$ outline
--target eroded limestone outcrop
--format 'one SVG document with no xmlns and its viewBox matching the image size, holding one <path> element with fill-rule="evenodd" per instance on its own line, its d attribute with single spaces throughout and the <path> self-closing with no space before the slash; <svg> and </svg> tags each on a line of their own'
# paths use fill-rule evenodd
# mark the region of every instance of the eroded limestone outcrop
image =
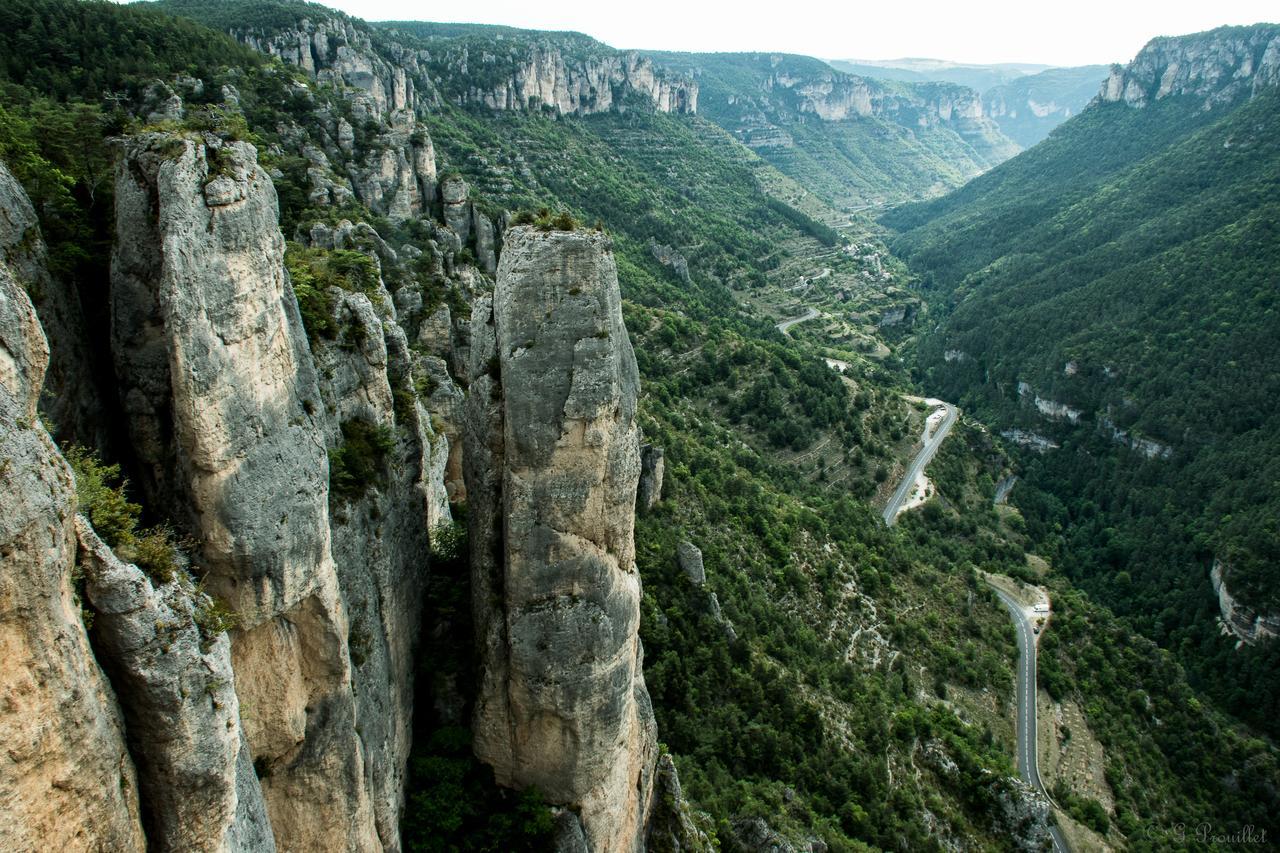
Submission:
<svg viewBox="0 0 1280 853">
<path fill-rule="evenodd" d="M 249 144 L 148 133 L 126 141 L 117 174 L 117 251 L 113 261 L 113 334 L 118 382 L 151 505 L 185 508 L 184 527 L 196 534 L 196 560 L 211 592 L 228 602 L 243 622 L 232 638 L 232 661 L 245 734 L 262 786 L 276 840 L 283 849 L 380 849 L 357 722 L 347 641 L 348 626 L 330 546 L 326 441 L 315 372 L 294 300 L 287 288 L 274 190 Z"/>
<path fill-rule="evenodd" d="M 419 631 L 430 531 L 450 520 L 444 473 L 449 450 L 445 437 L 436 435 L 411 386 L 411 355 L 405 335 L 396 319 L 392 296 L 380 280 L 373 297 L 334 288 L 333 323 L 339 330 L 334 340 L 318 340 L 313 344 L 329 447 L 343 443 L 342 424 L 365 423 L 391 436 L 392 448 L 377 480 L 361 495 L 331 496 L 329 517 L 333 558 L 349 624 L 348 642 L 362 746 L 378 834 L 386 849 L 397 849 L 403 799 L 404 775 L 411 745 L 414 653 Z"/>
<path fill-rule="evenodd" d="M 126 748 L 123 723 L 112 688 L 96 662 L 83 626 L 72 580 L 76 554 L 75 493 L 71 472 L 37 417 L 37 404 L 50 354 L 31 300 L 7 263 L 0 258 L 0 481 L 0 658 L 0 741 L 6 746 L 0 761 L 0 848 L 7 850 L 145 850 L 134 764 Z M 0 220 L 8 219 L 8 211 L 0 208 Z"/>
<path fill-rule="evenodd" d="M 194 589 L 184 571 L 158 586 L 140 570 L 118 559 L 100 539 L 84 517 L 75 519 L 80 563 L 86 578 L 86 596 L 94 611 L 94 648 L 109 672 L 125 715 L 130 749 L 137 765 L 149 845 L 153 850 L 265 853 L 276 849 L 261 790 L 244 738 L 232 669 L 230 643 L 225 631 L 209 635 L 199 627 L 198 611 L 214 605 L 208 596 Z"/>
<path fill-rule="evenodd" d="M 49 363 L 44 375 L 44 391 L 40 399 L 40 411 L 53 425 L 56 438 L 101 446 L 108 443 L 108 431 L 102 417 L 104 405 L 93 379 L 84 314 L 74 282 L 57 279 L 49 273 L 47 248 L 41 236 L 35 210 L 22 187 L 4 165 L 0 163 L 0 261 L 8 265 L 35 305 L 44 337 L 49 341 Z"/>
<path fill-rule="evenodd" d="M 487 87 L 470 87 L 462 100 L 501 110 L 534 110 L 548 107 L 559 113 L 584 115 L 626 109 L 626 96 L 639 95 L 660 112 L 693 114 L 697 111 L 698 85 L 692 79 L 658 72 L 650 59 L 634 51 L 613 51 L 600 45 L 595 55 L 569 57 L 556 45 L 515 46 L 499 60 L 508 67 L 508 75 Z M 446 61 L 467 61 L 452 52 L 446 55 Z"/>
<path fill-rule="evenodd" d="M 1156 38 L 1149 42 L 1127 66 L 1114 65 L 1099 90 L 1098 99 L 1103 102 L 1120 102 L 1139 108 L 1170 96 L 1189 96 L 1202 99 L 1205 109 L 1256 94 L 1265 88 L 1280 85 L 1280 27 L 1268 23 L 1249 27 L 1225 27 L 1191 36 Z"/>
<path fill-rule="evenodd" d="M 508 231 L 492 301 L 481 299 L 473 306 L 471 354 L 473 373 L 467 415 L 467 489 L 471 504 L 473 598 L 482 675 L 474 722 L 476 755 L 492 766 L 500 784 L 517 787 L 537 785 L 550 801 L 576 813 L 589 849 L 596 851 L 640 850 L 651 806 L 657 735 L 641 668 L 642 654 L 638 637 L 640 580 L 634 564 L 634 509 L 639 470 L 639 433 L 635 418 L 639 374 L 622 319 L 616 269 L 606 236 L 600 233 L 540 232 L 525 226 Z"/>
<path fill-rule="evenodd" d="M 665 467 L 665 454 L 663 448 L 646 443 L 641 446 L 641 473 L 637 493 L 637 513 L 646 513 L 652 511 L 662 497 Z"/>
<path fill-rule="evenodd" d="M 1221 560 L 1215 559 L 1211 569 L 1210 579 L 1218 599 L 1224 632 L 1228 632 L 1237 638 L 1240 644 L 1250 644 L 1273 639 L 1280 636 L 1280 614 L 1270 613 L 1260 613 L 1237 599 L 1229 591 L 1224 574 L 1227 565 Z"/>
</svg>

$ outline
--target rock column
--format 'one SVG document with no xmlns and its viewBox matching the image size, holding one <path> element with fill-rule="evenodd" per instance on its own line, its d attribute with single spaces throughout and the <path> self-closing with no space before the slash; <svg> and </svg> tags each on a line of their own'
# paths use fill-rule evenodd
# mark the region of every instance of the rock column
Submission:
<svg viewBox="0 0 1280 853">
<path fill-rule="evenodd" d="M 515 787 L 537 786 L 550 801 L 576 816 L 589 849 L 602 852 L 641 850 L 652 799 L 657 735 L 642 672 L 642 652 L 638 636 L 640 581 L 634 562 L 634 507 L 640 470 L 636 363 L 622 320 L 616 267 L 605 235 L 585 232 L 542 232 L 522 226 L 508 231 L 491 306 L 481 299 L 473 311 L 473 375 L 467 427 L 468 491 L 472 502 L 473 590 L 482 672 L 474 726 L 476 755 L 493 766 L 499 783 Z"/>
<path fill-rule="evenodd" d="M 94 659 L 73 588 L 76 545 L 74 524 L 75 490 L 71 472 L 37 417 L 37 405 L 50 354 L 30 299 L 8 264 L 0 258 L 0 485 L 0 712 L 0 850 L 85 850 L 142 851 L 147 848 L 140 820 L 137 776 L 124 739 L 124 725 L 111 687 Z M 0 238 L 16 217 L 0 199 Z M 16 184 L 0 165 L 0 184 Z M 31 209 L 18 188 L 13 196 Z"/>
<path fill-rule="evenodd" d="M 150 504 L 186 513 L 185 525 L 197 536 L 197 564 L 210 591 L 231 605 L 242 620 L 231 647 L 235 686 L 248 747 L 259 776 L 276 841 L 281 850 L 380 850 L 357 727 L 348 644 L 348 626 L 331 551 L 325 428 L 313 362 L 285 274 L 275 192 L 251 145 L 167 134 L 146 134 L 126 140 L 117 173 L 117 248 L 112 268 L 113 342 L 119 383 Z"/>
</svg>

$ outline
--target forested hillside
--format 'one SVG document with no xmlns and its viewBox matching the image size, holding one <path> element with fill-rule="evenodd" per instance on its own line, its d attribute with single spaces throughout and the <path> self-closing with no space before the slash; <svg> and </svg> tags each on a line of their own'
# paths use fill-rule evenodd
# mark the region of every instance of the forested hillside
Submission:
<svg viewBox="0 0 1280 853">
<path fill-rule="evenodd" d="M 1209 569 L 1219 559 L 1231 594 L 1262 615 L 1280 608 L 1280 576 L 1276 575 L 1277 379 L 1280 369 L 1272 343 L 1280 333 L 1276 264 L 1280 259 L 1280 91 L 1264 53 L 1280 31 L 1263 25 L 1155 42 L 1103 91 L 1111 93 L 1036 148 L 940 201 L 892 212 L 884 221 L 900 231 L 892 246 L 911 263 L 944 316 L 943 324 L 920 342 L 920 377 L 931 389 L 967 403 L 1007 427 L 1046 435 L 1063 446 L 1028 463 L 1035 486 L 1022 494 L 1032 521 L 1073 577 L 1154 639 L 1177 651 L 1202 685 L 1237 714 L 1271 730 L 1280 694 L 1276 652 L 1270 644 L 1234 650 L 1235 637 L 1219 638 Z M 1228 78 L 1218 68 L 1233 62 L 1254 73 Z M 1180 79 L 1164 73 L 1175 59 L 1182 61 Z"/>
</svg>

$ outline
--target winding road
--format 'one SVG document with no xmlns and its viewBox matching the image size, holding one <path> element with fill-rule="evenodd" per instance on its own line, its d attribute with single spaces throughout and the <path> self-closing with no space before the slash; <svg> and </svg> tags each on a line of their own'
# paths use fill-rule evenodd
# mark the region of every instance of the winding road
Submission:
<svg viewBox="0 0 1280 853">
<path fill-rule="evenodd" d="M 1036 719 L 1036 698 L 1037 692 L 1035 635 L 1031 622 L 1022 606 L 1005 592 L 993 586 L 992 588 L 1010 613 L 1015 625 L 1019 650 L 1016 683 L 1017 707 L 1017 764 L 1022 779 L 1049 798 L 1039 774 L 1036 741 L 1037 726 Z M 1070 853 L 1070 849 L 1057 826 L 1050 826 L 1050 833 L 1055 853 Z"/>
<path fill-rule="evenodd" d="M 799 323 L 814 319 L 820 316 L 820 312 L 812 307 L 808 307 L 806 314 L 777 323 L 776 327 L 783 335 L 788 335 L 788 328 Z"/>
<path fill-rule="evenodd" d="M 882 515 L 887 526 L 893 526 L 901 507 L 908 496 L 917 478 L 931 460 L 955 423 L 959 409 L 948 403 L 943 402 L 939 404 L 946 409 L 946 415 L 942 421 L 917 454 L 885 508 Z"/>
</svg>

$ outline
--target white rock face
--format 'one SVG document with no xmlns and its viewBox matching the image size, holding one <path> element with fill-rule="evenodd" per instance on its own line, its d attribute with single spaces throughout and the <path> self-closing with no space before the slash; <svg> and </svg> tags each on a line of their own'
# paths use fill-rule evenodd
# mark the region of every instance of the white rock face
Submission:
<svg viewBox="0 0 1280 853">
<path fill-rule="evenodd" d="M 462 244 L 466 245 L 470 239 L 473 219 L 471 205 L 468 199 L 468 186 L 462 177 L 454 175 L 446 178 L 441 183 L 440 188 L 443 210 L 443 216 L 446 223 L 458 236 Z"/>
<path fill-rule="evenodd" d="M 80 563 L 86 576 L 86 594 L 95 611 L 95 647 L 118 690 L 148 818 L 147 842 L 156 850 L 261 853 L 276 850 L 260 786 L 243 739 L 227 634 L 205 637 L 196 622 L 196 609 L 210 605 L 208 598 L 191 590 L 184 575 L 157 588 L 137 567 L 118 560 L 82 516 L 76 519 Z"/>
<path fill-rule="evenodd" d="M 1280 85 L 1280 28 L 1271 24 L 1242 28 L 1226 28 L 1189 36 L 1156 38 L 1149 42 L 1128 66 L 1115 65 L 1097 95 L 1101 102 L 1123 102 L 1133 107 L 1143 107 L 1154 101 L 1173 96 L 1189 95 L 1202 98 L 1205 108 L 1255 95 L 1264 88 Z"/>
<path fill-rule="evenodd" d="M 1055 420 L 1065 420 L 1073 424 L 1077 424 L 1083 416 L 1084 412 L 1067 404 L 1042 397 L 1038 395 L 1029 383 L 1021 381 L 1018 384 L 1018 392 L 1021 398 L 1030 398 L 1034 406 L 1043 416 Z"/>
<path fill-rule="evenodd" d="M 1173 454 L 1173 448 L 1168 445 L 1153 439 L 1131 435 L 1128 431 L 1121 429 L 1107 416 L 1100 416 L 1098 420 L 1099 430 L 1117 443 L 1126 446 L 1149 459 L 1170 459 Z"/>
<path fill-rule="evenodd" d="M 347 173 L 356 197 L 375 212 L 383 214 L 394 220 L 404 220 L 419 216 L 427 211 L 436 194 L 436 164 L 433 144 L 424 127 L 418 124 L 413 113 L 407 110 L 392 112 L 390 124 L 371 142 L 364 160 L 348 162 Z"/>
<path fill-rule="evenodd" d="M 827 121 L 841 121 L 860 116 L 879 116 L 893 119 L 906 126 L 929 127 L 952 124 L 969 132 L 985 131 L 998 139 L 999 131 L 985 114 L 981 98 L 975 91 L 960 86 L 933 84 L 914 87 L 908 92 L 885 87 L 881 82 L 843 73 L 833 69 L 819 74 L 792 74 L 784 71 L 775 73 L 767 85 L 789 90 L 799 99 L 798 111 L 812 113 Z"/>
<path fill-rule="evenodd" d="M 632 94 L 645 98 L 661 113 L 695 113 L 697 109 L 698 86 L 693 80 L 666 77 L 659 74 L 649 59 L 636 52 L 603 53 L 568 62 L 559 49 L 534 45 L 519 55 L 503 58 L 511 67 L 510 76 L 491 86 L 472 88 L 464 98 L 467 102 L 481 103 L 494 110 L 522 110 L 552 108 L 558 113 L 585 115 L 626 108 L 621 101 Z M 615 100 L 615 92 L 622 96 Z"/>
<path fill-rule="evenodd" d="M 1019 429 L 1011 429 L 1000 432 L 1003 437 L 1021 446 L 1026 447 L 1038 453 L 1042 453 L 1061 448 L 1059 444 L 1046 437 L 1033 432 L 1026 431 Z"/>
<path fill-rule="evenodd" d="M 5 663 L 0 668 L 0 743 L 6 745 L 0 777 L 0 848 L 7 850 L 84 850 L 141 851 L 147 849 L 140 820 L 137 776 L 125 743 L 123 722 L 112 691 L 91 650 L 71 584 L 76 552 L 74 523 L 75 493 L 70 470 L 37 418 L 37 402 L 50 356 L 32 303 L 6 263 L 0 259 L 0 481 L 0 655 Z M 0 223 L 14 220 L 13 210 L 0 205 Z M 0 180 L 12 180 L 1 165 Z"/>
<path fill-rule="evenodd" d="M 368 33 L 348 20 L 334 17 L 301 20 L 295 29 L 265 30 L 254 28 L 232 28 L 230 34 L 245 45 L 299 67 L 322 83 L 330 83 L 351 91 L 357 119 L 368 117 L 385 119 L 396 110 L 425 111 L 438 102 L 434 88 L 418 63 L 415 52 L 397 49 L 392 56 L 384 57 L 374 47 Z"/>
<path fill-rule="evenodd" d="M 467 422 L 467 488 L 471 506 L 473 594 L 482 676 L 474 724 L 476 755 L 493 767 L 499 783 L 520 788 L 535 783 L 548 799 L 576 813 L 589 850 L 640 851 L 652 803 L 657 734 L 643 677 L 638 633 L 640 585 L 634 562 L 634 509 L 640 469 L 638 428 L 634 419 L 639 375 L 622 320 L 616 269 L 604 234 L 537 231 L 519 226 L 508 232 L 492 303 L 482 297 L 473 307 L 471 382 Z"/>
<path fill-rule="evenodd" d="M 1272 639 L 1280 635 L 1280 614 L 1268 613 L 1259 614 L 1253 609 L 1235 599 L 1230 593 L 1224 580 L 1225 563 L 1215 558 L 1211 571 L 1211 581 L 1215 592 L 1218 597 L 1224 630 L 1237 637 L 1241 644 L 1249 644 Z"/>
<path fill-rule="evenodd" d="M 705 585 L 706 577 L 703 556 L 700 549 L 688 542 L 680 542 L 677 547 L 676 553 L 677 563 L 693 585 L 700 587 Z"/>
<path fill-rule="evenodd" d="M 276 841 L 282 849 L 381 850 L 356 721 L 347 642 L 348 626 L 330 546 L 327 455 L 315 373 L 293 297 L 285 282 L 274 190 L 248 144 L 150 134 L 127 140 L 117 175 L 117 251 L 113 260 L 113 335 L 117 374 L 137 455 L 147 469 L 144 481 L 152 506 L 186 506 L 208 588 L 238 611 L 244 625 L 232 638 L 232 660 L 245 734 L 263 789 Z M 231 202 L 214 205 L 203 188 L 222 177 L 235 183 Z"/>
</svg>

